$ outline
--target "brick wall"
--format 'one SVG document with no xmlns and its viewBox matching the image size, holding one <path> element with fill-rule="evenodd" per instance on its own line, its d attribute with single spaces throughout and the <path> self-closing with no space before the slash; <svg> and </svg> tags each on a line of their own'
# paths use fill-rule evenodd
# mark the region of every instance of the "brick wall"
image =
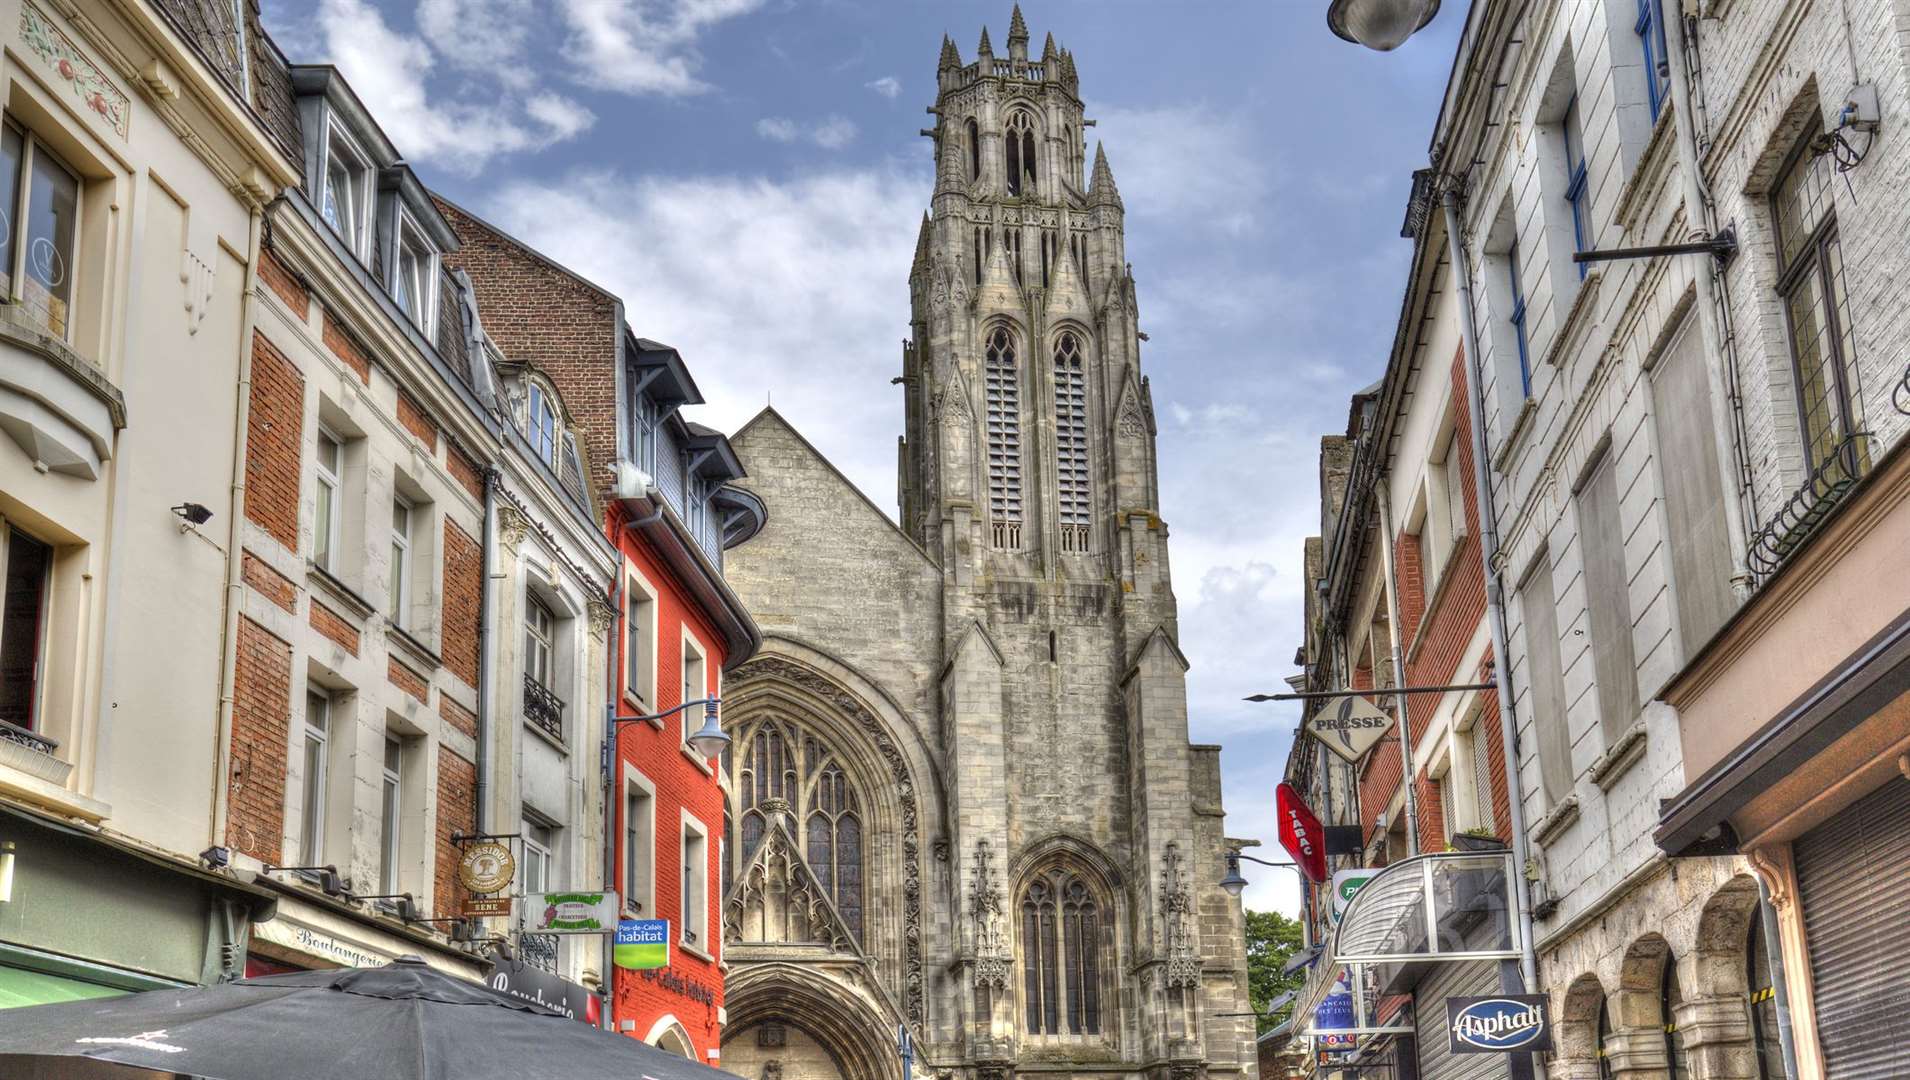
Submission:
<svg viewBox="0 0 1910 1080">
<path fill-rule="evenodd" d="M 441 743 L 438 749 L 436 844 L 434 875 L 434 906 L 439 916 L 456 916 L 464 898 L 464 891 L 457 881 L 456 870 L 460 853 L 451 836 L 457 832 L 475 831 L 475 766 Z"/>
<path fill-rule="evenodd" d="M 478 729 L 477 718 L 474 712 L 465 708 L 452 699 L 448 694 L 441 694 L 438 709 L 440 715 L 449 726 L 466 735 L 475 738 Z"/>
<path fill-rule="evenodd" d="M 255 333 L 245 463 L 245 516 L 292 551 L 298 551 L 304 378 L 293 363 L 262 334 Z"/>
<path fill-rule="evenodd" d="M 301 320 L 309 316 L 309 294 L 299 279 L 268 249 L 261 249 L 258 269 L 260 280 L 282 299 Z"/>
<path fill-rule="evenodd" d="M 311 604 L 308 615 L 308 623 L 322 635 L 355 656 L 360 652 L 360 634 L 357 628 L 326 606 L 314 600 Z"/>
<path fill-rule="evenodd" d="M 397 400 L 397 417 L 400 424 L 408 431 L 420 439 L 432 453 L 436 452 L 439 430 L 437 423 L 423 406 L 410 394 L 400 389 Z"/>
<path fill-rule="evenodd" d="M 453 479 L 476 499 L 482 502 L 483 496 L 482 468 L 454 441 L 447 441 L 447 468 Z"/>
<path fill-rule="evenodd" d="M 293 582 L 268 565 L 252 552 L 246 551 L 243 556 L 242 573 L 244 582 L 268 600 L 288 612 L 294 611 L 298 589 Z"/>
<path fill-rule="evenodd" d="M 291 647 L 250 619 L 240 618 L 231 739 L 232 751 L 226 845 L 270 864 L 281 864 L 290 715 Z"/>
<path fill-rule="evenodd" d="M 407 694 L 422 702 L 429 703 L 429 685 L 426 679 L 402 664 L 396 658 L 387 658 L 387 671 L 388 681 Z"/>
<path fill-rule="evenodd" d="M 356 372 L 364 383 L 368 385 L 370 381 L 370 362 L 368 354 L 336 319 L 327 314 L 324 320 L 322 336 L 325 345 L 332 353 Z"/>
<path fill-rule="evenodd" d="M 439 205 L 461 240 L 460 250 L 444 257 L 447 268 L 467 270 L 472 279 L 486 332 L 513 361 L 533 365 L 550 376 L 582 432 L 585 471 L 598 483 L 607 483 L 607 475 L 599 467 L 615 460 L 617 409 L 615 363 L 619 326 L 617 299 L 527 250 L 489 226 L 446 202 Z"/>
<path fill-rule="evenodd" d="M 478 682 L 480 624 L 482 616 L 483 561 L 481 545 L 447 516 L 444 525 L 442 612 L 442 658 L 448 670 L 471 686 Z"/>
</svg>

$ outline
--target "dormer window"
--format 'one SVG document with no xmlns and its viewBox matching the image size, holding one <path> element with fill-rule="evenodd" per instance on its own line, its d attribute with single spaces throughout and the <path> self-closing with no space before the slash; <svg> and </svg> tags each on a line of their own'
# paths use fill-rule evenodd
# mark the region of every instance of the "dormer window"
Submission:
<svg viewBox="0 0 1910 1080">
<path fill-rule="evenodd" d="M 399 239 L 390 289 L 392 298 L 402 312 L 421 328 L 430 327 L 435 297 L 437 255 L 408 213 L 401 213 L 399 224 Z"/>
<path fill-rule="evenodd" d="M 366 250 L 366 226 L 370 216 L 370 171 L 366 157 L 335 122 L 328 125 L 323 186 L 320 203 L 323 218 L 352 251 L 363 260 Z"/>
<path fill-rule="evenodd" d="M 530 386 L 527 436 L 538 456 L 553 468 L 557 467 L 557 449 L 559 444 L 557 411 L 553 400 L 540 384 L 532 382 Z"/>
</svg>

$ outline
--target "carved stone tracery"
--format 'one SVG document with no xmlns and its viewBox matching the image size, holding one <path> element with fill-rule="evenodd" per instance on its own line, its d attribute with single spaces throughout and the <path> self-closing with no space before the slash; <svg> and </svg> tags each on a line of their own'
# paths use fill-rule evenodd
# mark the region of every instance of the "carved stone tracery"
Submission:
<svg viewBox="0 0 1910 1080">
<path fill-rule="evenodd" d="M 854 721 L 887 764 L 893 781 L 900 821 L 903 871 L 903 948 L 904 1012 L 910 1024 L 919 1026 L 926 1020 L 924 979 L 921 939 L 922 909 L 918 801 L 906 760 L 877 718 L 857 698 L 816 671 L 783 658 L 771 656 L 751 660 L 736 671 L 735 681 L 739 687 L 757 679 L 783 682 L 809 692 Z"/>
<path fill-rule="evenodd" d="M 992 865 L 993 853 L 988 840 L 977 841 L 974 872 L 969 898 L 970 915 L 974 925 L 975 977 L 977 985 L 999 990 L 1008 989 L 1013 963 L 1002 925 L 1002 893 Z"/>
<path fill-rule="evenodd" d="M 1165 846 L 1161 884 L 1161 905 L 1165 928 L 1166 961 L 1165 984 L 1168 988 L 1197 988 L 1200 984 L 1203 963 L 1193 939 L 1193 899 L 1181 869 L 1182 859 L 1177 842 L 1170 842 Z"/>
</svg>

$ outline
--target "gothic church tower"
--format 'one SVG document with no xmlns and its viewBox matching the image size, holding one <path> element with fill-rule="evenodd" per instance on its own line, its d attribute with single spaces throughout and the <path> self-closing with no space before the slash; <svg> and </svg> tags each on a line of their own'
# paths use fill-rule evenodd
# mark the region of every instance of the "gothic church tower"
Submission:
<svg viewBox="0 0 1910 1080">
<path fill-rule="evenodd" d="M 779 415 L 767 410 L 733 439 L 769 519 L 758 539 L 732 553 L 728 576 L 765 631 L 764 653 L 735 672 L 724 692 L 726 724 L 735 734 L 724 949 L 731 968 L 723 1066 L 748 1077 L 889 1075 L 880 1060 L 898 1022 L 915 1032 L 918 1075 L 984 1080 L 1055 1070 L 1152 1080 L 1254 1075 L 1239 902 L 1217 887 L 1225 865 L 1217 746 L 1189 746 L 1184 672 L 1158 489 L 1153 411 L 1140 360 L 1134 277 L 1125 259 L 1123 202 L 1101 147 L 1089 158 L 1075 59 L 1048 35 L 1038 56 L 1018 7 L 999 57 L 986 30 L 970 63 L 945 36 L 935 77 L 935 185 L 909 273 L 911 334 L 903 349 L 904 432 L 898 451 L 899 526 L 869 504 Z"/>
</svg>

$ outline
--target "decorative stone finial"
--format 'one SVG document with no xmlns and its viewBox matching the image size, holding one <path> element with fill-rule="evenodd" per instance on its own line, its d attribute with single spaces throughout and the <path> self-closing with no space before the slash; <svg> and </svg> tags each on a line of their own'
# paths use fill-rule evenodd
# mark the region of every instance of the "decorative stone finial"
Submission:
<svg viewBox="0 0 1910 1080">
<path fill-rule="evenodd" d="M 1046 36 L 1043 50 L 1042 59 L 1044 63 L 1049 61 L 1059 59 L 1059 54 L 1051 31 Z"/>
<path fill-rule="evenodd" d="M 952 39 L 945 33 L 943 39 L 938 70 L 946 70 L 958 68 L 962 65 L 958 50 Z"/>
<path fill-rule="evenodd" d="M 1024 42 L 1029 41 L 1029 32 L 1018 3 L 1013 8 L 1009 37 L 1011 45 L 1017 41 Z"/>
<path fill-rule="evenodd" d="M 1116 206 L 1122 205 L 1102 144 L 1097 140 L 1095 158 L 1089 188 L 1090 202 L 1109 204 Z"/>
<path fill-rule="evenodd" d="M 986 57 L 993 57 L 992 45 L 986 27 L 982 29 L 980 41 L 978 45 L 978 55 Z"/>
</svg>

